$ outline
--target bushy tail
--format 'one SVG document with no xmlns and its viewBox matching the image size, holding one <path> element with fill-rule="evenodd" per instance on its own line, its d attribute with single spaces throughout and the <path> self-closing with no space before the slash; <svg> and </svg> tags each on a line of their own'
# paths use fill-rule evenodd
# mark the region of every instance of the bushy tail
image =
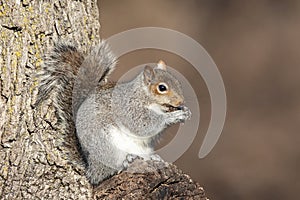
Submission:
<svg viewBox="0 0 300 200">
<path fill-rule="evenodd" d="M 77 77 L 75 81 L 73 92 L 73 113 L 75 118 L 79 108 L 82 103 L 86 98 L 91 91 L 98 85 L 103 82 L 104 83 L 109 75 L 114 70 L 117 60 L 115 56 L 111 51 L 108 45 L 103 41 L 91 50 L 90 54 L 86 57 L 79 70 Z"/>
<path fill-rule="evenodd" d="M 49 98 L 53 101 L 53 104 L 57 112 L 58 118 L 65 125 L 69 123 L 73 120 L 72 115 L 76 114 L 79 107 L 86 98 L 91 90 L 95 88 L 100 82 L 106 79 L 108 75 L 112 72 L 116 64 L 116 59 L 105 42 L 102 42 L 91 50 L 90 54 L 84 58 L 83 54 L 74 46 L 67 44 L 60 43 L 55 45 L 54 50 L 46 56 L 41 70 L 38 74 L 39 84 L 36 106 L 40 105 L 41 102 Z"/>
</svg>

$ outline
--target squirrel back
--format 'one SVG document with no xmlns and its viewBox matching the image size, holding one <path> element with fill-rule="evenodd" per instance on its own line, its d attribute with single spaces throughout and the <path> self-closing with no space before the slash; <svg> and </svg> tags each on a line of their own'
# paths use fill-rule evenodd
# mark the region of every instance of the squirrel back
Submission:
<svg viewBox="0 0 300 200">
<path fill-rule="evenodd" d="M 106 80 L 107 76 L 114 70 L 117 61 L 115 56 L 111 52 L 105 41 L 101 41 L 97 46 L 92 48 L 88 55 L 86 56 L 73 45 L 64 43 L 57 43 L 51 52 L 46 55 L 42 68 L 37 75 L 40 82 L 38 91 L 37 100 L 35 104 L 37 107 L 43 101 L 50 97 L 57 112 L 57 116 L 61 124 L 65 125 L 74 120 L 79 107 L 93 89 L 102 82 Z M 50 94 L 55 93 L 54 96 Z"/>
</svg>

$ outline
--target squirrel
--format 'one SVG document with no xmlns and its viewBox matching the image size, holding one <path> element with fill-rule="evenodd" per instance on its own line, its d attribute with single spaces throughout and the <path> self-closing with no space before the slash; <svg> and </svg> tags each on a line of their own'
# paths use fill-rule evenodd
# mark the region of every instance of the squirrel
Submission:
<svg viewBox="0 0 300 200">
<path fill-rule="evenodd" d="M 96 185 L 125 169 L 135 158 L 162 160 L 154 151 L 154 147 L 165 128 L 173 124 L 183 122 L 191 117 L 191 112 L 185 104 L 181 83 L 166 69 L 166 65 L 162 60 L 154 67 L 146 66 L 133 80 L 123 83 L 116 83 L 107 80 L 115 68 L 117 60 L 106 42 L 102 40 L 98 45 L 92 48 L 89 54 L 85 56 L 74 46 L 70 44 L 58 43 L 45 59 L 40 72 L 38 73 L 39 81 L 38 91 L 36 104 L 39 104 L 51 96 L 57 114 L 61 124 L 68 124 L 73 119 L 83 159 L 86 165 L 86 176 L 92 185 Z M 73 109 L 68 109 L 71 104 Z"/>
</svg>

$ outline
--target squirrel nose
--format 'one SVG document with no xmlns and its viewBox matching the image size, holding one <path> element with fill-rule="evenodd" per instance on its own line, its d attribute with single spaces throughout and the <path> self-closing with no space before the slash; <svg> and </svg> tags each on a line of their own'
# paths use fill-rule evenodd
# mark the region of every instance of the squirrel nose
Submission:
<svg viewBox="0 0 300 200">
<path fill-rule="evenodd" d="M 185 106 L 181 105 L 177 107 L 178 109 L 179 110 L 183 110 L 185 108 L 183 107 Z"/>
<path fill-rule="evenodd" d="M 177 107 L 178 110 L 183 110 L 184 112 L 187 108 L 183 103 L 178 106 Z"/>
</svg>

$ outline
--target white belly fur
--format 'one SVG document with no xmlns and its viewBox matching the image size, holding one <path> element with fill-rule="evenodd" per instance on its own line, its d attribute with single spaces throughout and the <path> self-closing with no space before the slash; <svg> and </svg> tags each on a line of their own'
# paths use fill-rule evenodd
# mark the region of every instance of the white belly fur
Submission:
<svg viewBox="0 0 300 200">
<path fill-rule="evenodd" d="M 130 154 L 138 155 L 142 157 L 147 158 L 151 155 L 152 151 L 152 149 L 144 145 L 144 142 L 148 139 L 141 137 L 137 136 L 130 132 L 127 128 L 123 127 L 119 128 L 115 127 L 113 127 L 109 130 L 111 137 L 112 135 L 112 141 L 115 146 L 122 151 L 127 153 Z"/>
</svg>

